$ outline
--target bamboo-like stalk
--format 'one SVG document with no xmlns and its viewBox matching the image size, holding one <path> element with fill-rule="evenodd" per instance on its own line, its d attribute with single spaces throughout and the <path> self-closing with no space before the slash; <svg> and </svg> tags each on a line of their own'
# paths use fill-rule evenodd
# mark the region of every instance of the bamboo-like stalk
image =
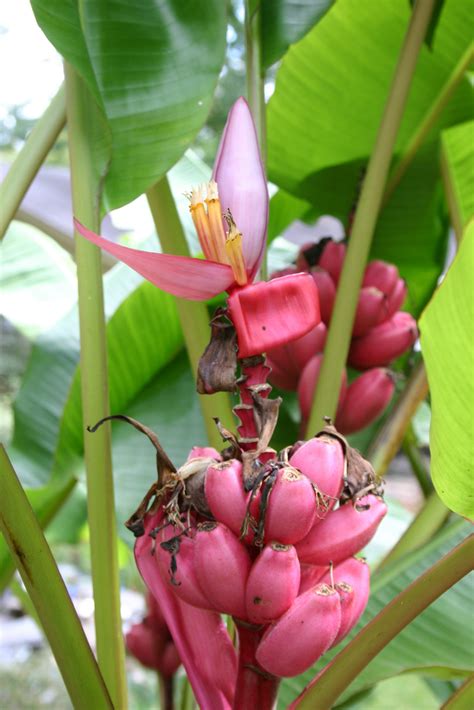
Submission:
<svg viewBox="0 0 474 710">
<path fill-rule="evenodd" d="M 414 368 L 406 385 L 389 417 L 370 447 L 367 456 L 371 462 L 378 477 L 382 477 L 402 444 L 405 433 L 419 405 L 427 396 L 429 388 L 424 364 L 421 360 Z"/>
<path fill-rule="evenodd" d="M 340 378 L 347 358 L 358 297 L 377 219 L 381 205 L 392 153 L 418 57 L 434 7 L 434 0 L 418 0 L 415 5 L 399 58 L 378 133 L 357 207 L 350 239 L 338 288 L 330 325 L 317 389 L 307 427 L 308 432 L 318 430 L 325 415 L 334 418 L 338 397 Z"/>
<path fill-rule="evenodd" d="M 183 229 L 170 188 L 166 175 L 146 192 L 150 209 L 159 238 L 164 251 L 183 256 L 190 256 L 189 251 Z M 199 360 L 208 343 L 210 334 L 209 321 L 209 314 L 204 303 L 177 298 L 175 300 L 188 354 L 194 377 L 196 377 Z M 213 417 L 218 417 L 226 428 L 233 428 L 234 422 L 229 397 L 226 393 L 219 393 L 212 395 L 200 395 L 199 399 L 204 419 L 209 444 L 219 449 L 222 445 L 222 440 L 215 425 Z"/>
<path fill-rule="evenodd" d="M 466 680 L 448 699 L 442 706 L 440 710 L 471 710 L 474 706 L 474 673 L 466 679 Z"/>
<path fill-rule="evenodd" d="M 105 709 L 113 706 L 96 662 L 65 586 L 38 522 L 2 445 L 0 449 L 0 527 L 14 559 L 48 640 L 74 707 L 78 710 Z"/>
<path fill-rule="evenodd" d="M 266 122 L 264 88 L 264 69 L 262 63 L 262 43 L 261 10 L 260 3 L 246 0 L 245 5 L 245 33 L 247 98 L 254 119 L 263 162 L 266 163 Z"/>
<path fill-rule="evenodd" d="M 474 45 L 472 42 L 462 56 L 446 81 L 443 85 L 440 92 L 423 119 L 404 150 L 403 155 L 395 166 L 388 180 L 384 195 L 382 204 L 386 204 L 408 168 L 417 152 L 422 145 L 464 76 L 474 58 Z"/>
<path fill-rule="evenodd" d="M 426 498 L 433 492 L 433 487 L 429 473 L 425 466 L 420 452 L 417 443 L 416 437 L 411 422 L 407 428 L 402 445 L 402 449 L 406 456 L 423 494 Z"/>
<path fill-rule="evenodd" d="M 472 561 L 474 553 L 474 535 L 470 535 L 399 594 L 369 623 L 356 636 L 310 684 L 289 708 L 301 710 L 326 710 L 332 707 L 343 692 L 357 676 L 382 649 L 415 618 L 440 596 L 472 570 Z"/>
<path fill-rule="evenodd" d="M 124 662 L 125 656 L 120 613 L 120 593 L 110 435 L 110 426 L 107 422 L 94 436 L 86 434 L 84 438 L 92 575 L 95 611 L 95 625 L 98 661 L 116 710 L 127 708 L 127 691 Z M 80 367 L 84 429 L 109 414 L 106 333 L 103 299 L 102 270 L 100 250 L 80 237 L 76 241 L 76 258 L 78 278 L 81 349 Z M 66 65 L 67 112 L 73 206 L 75 215 L 82 223 L 99 232 L 99 211 L 100 195 L 97 174 L 94 167 L 90 142 L 93 100 L 83 81 L 70 65 Z"/>
<path fill-rule="evenodd" d="M 2 239 L 22 200 L 37 172 L 56 141 L 65 124 L 66 118 L 65 92 L 62 86 L 43 115 L 36 123 L 22 149 L 14 161 L 0 187 L 0 239 Z"/>
<path fill-rule="evenodd" d="M 266 165 L 267 142 L 266 137 L 266 108 L 264 92 L 265 72 L 262 62 L 262 34 L 261 3 L 250 0 L 245 0 L 245 39 L 246 61 L 246 91 L 248 101 L 256 127 L 262 160 L 265 167 Z M 268 276 L 266 249 L 260 266 L 260 278 L 265 281 Z"/>
<path fill-rule="evenodd" d="M 379 565 L 378 569 L 396 560 L 412 551 L 421 547 L 430 541 L 435 533 L 439 530 L 449 516 L 450 512 L 434 490 L 426 500 L 424 505 L 402 536 Z"/>
</svg>

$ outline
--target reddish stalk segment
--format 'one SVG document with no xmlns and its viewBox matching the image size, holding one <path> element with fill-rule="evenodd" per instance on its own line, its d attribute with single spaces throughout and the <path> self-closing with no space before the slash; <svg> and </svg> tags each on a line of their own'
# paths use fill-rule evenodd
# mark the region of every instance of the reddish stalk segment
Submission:
<svg viewBox="0 0 474 710">
<path fill-rule="evenodd" d="M 270 710 L 274 707 L 280 679 L 265 672 L 257 663 L 255 655 L 261 636 L 259 630 L 249 625 L 243 625 L 237 622 L 237 626 L 239 642 L 239 661 L 233 710 L 248 710 L 253 707 L 259 710 Z"/>
</svg>

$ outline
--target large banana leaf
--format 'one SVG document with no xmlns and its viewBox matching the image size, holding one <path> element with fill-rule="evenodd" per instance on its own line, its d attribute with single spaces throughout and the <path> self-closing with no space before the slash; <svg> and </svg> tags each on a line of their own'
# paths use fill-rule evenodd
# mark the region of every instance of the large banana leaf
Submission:
<svg viewBox="0 0 474 710">
<path fill-rule="evenodd" d="M 76 300 L 76 284 L 74 263 L 68 254 L 53 241 L 31 226 L 14 221 L 10 226 L 0 248 L 2 266 L 0 272 L 0 287 L 1 293 L 0 312 L 27 336 L 33 337 L 53 326 L 55 322 L 67 313 Z"/>
<path fill-rule="evenodd" d="M 269 102 L 268 119 L 268 166 L 270 179 L 280 186 L 301 197 L 302 183 L 320 170 L 358 160 L 364 161 L 371 152 L 397 58 L 408 23 L 410 10 L 409 4 L 392 0 L 339 0 L 316 26 L 297 44 L 288 51 L 278 72 L 275 92 Z M 439 22 L 432 51 L 425 47 L 421 50 L 407 105 L 397 141 L 396 152 L 400 152 L 415 132 L 449 77 L 453 68 L 471 41 L 469 5 L 455 0 L 446 0 Z M 442 125 L 450 125 L 468 116 L 471 110 L 469 86 L 465 81 L 443 115 Z M 318 195 L 312 194 L 312 201 L 317 203 Z"/>
<path fill-rule="evenodd" d="M 268 67 L 280 59 L 286 51 L 289 45 L 295 42 L 305 35 L 313 25 L 319 21 L 331 6 L 335 0 L 261 0 L 262 60 L 264 67 Z"/>
<path fill-rule="evenodd" d="M 471 574 L 459 582 L 428 608 L 398 635 L 363 671 L 340 698 L 340 703 L 383 680 L 413 670 L 442 675 L 463 675 L 471 672 L 474 665 L 472 649 L 472 630 L 467 620 L 471 618 L 471 603 L 473 587 Z M 401 559 L 374 576 L 372 584 L 372 591 L 368 606 L 357 628 L 347 639 L 353 638 L 357 631 L 386 606 L 386 604 L 463 539 L 470 532 L 470 525 L 462 521 L 456 521 L 436 536 L 429 545 Z M 335 651 L 324 656 L 324 662 L 299 677 L 283 680 L 278 706 L 285 707 L 299 694 L 320 668 L 335 655 Z"/>
<path fill-rule="evenodd" d="M 474 121 L 470 121 L 442 132 L 442 149 L 443 177 L 452 219 L 459 239 L 460 238 L 469 221 L 474 217 Z"/>
<path fill-rule="evenodd" d="M 474 302 L 472 288 L 474 268 L 474 221 L 471 222 L 462 240 L 459 251 L 446 276 L 420 320 L 422 350 L 426 366 L 430 388 L 432 412 L 430 436 L 431 470 L 434 485 L 440 497 L 448 507 L 463 516 L 474 518 L 474 500 L 473 477 L 474 447 L 473 427 L 474 417 L 474 347 L 472 335 L 474 331 Z"/>
<path fill-rule="evenodd" d="M 106 120 L 106 124 L 95 148 L 96 153 L 108 154 L 110 158 L 104 186 L 105 204 L 108 210 L 127 203 L 142 193 L 162 176 L 179 159 L 204 123 L 209 111 L 214 90 L 224 57 L 226 28 L 226 4 L 217 0 L 207 2 L 171 0 L 145 0 L 125 4 L 117 0 L 84 0 L 79 4 L 73 0 L 31 0 L 38 23 L 54 46 L 80 73 L 86 81 Z"/>
<path fill-rule="evenodd" d="M 398 3 L 391 0 L 340 0 L 302 40 L 288 51 L 277 74 L 276 89 L 269 103 L 268 118 L 269 176 L 278 186 L 296 197 L 311 202 L 318 214 L 334 214 L 346 222 L 353 207 L 362 175 L 370 154 L 409 15 L 408 3 Z M 419 152 L 383 209 L 378 222 L 371 256 L 386 259 L 397 264 L 409 284 L 409 308 L 417 315 L 428 299 L 443 265 L 447 231 L 442 207 L 437 138 L 440 128 L 467 119 L 472 109 L 471 90 L 466 80 L 462 80 L 424 147 Z M 426 47 L 422 48 L 396 147 L 399 155 L 418 128 L 449 79 L 454 66 L 469 44 L 468 9 L 460 3 L 448 0 L 444 6 L 436 33 L 432 52 Z"/>
</svg>

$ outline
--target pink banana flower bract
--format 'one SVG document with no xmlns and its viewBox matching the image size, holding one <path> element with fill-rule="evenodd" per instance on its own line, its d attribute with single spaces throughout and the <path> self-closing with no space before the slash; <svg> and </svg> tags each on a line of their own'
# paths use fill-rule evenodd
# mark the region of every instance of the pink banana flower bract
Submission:
<svg viewBox="0 0 474 710">
<path fill-rule="evenodd" d="M 192 190 L 190 196 L 190 210 L 205 258 L 201 259 L 132 249 L 110 241 L 96 234 L 75 220 L 75 227 L 80 234 L 132 268 L 159 288 L 176 296 L 193 300 L 205 300 L 225 291 L 229 292 L 229 314 L 237 331 L 240 357 L 255 355 L 304 335 L 320 321 L 318 293 L 311 277 L 306 274 L 295 274 L 276 279 L 269 283 L 252 284 L 259 270 L 265 250 L 269 200 L 265 174 L 260 155 L 257 137 L 250 109 L 243 98 L 239 98 L 230 111 L 218 152 L 212 178 L 208 184 Z"/>
<path fill-rule="evenodd" d="M 129 266 L 160 288 L 176 296 L 194 300 L 205 300 L 229 289 L 237 283 L 230 245 L 222 250 L 221 238 L 225 242 L 222 213 L 230 211 L 234 225 L 242 236 L 240 248 L 236 237 L 237 259 L 241 251 L 248 282 L 252 282 L 258 272 L 264 252 L 268 214 L 268 191 L 253 120 L 248 106 L 244 98 L 239 98 L 232 107 L 223 133 L 206 199 L 201 188 L 192 192 L 190 207 L 206 259 L 202 259 L 143 251 L 122 246 L 101 237 L 74 220 L 78 232 L 92 242 Z M 204 201 L 208 204 L 209 216 L 206 220 Z M 213 200 L 217 201 L 217 210 L 213 209 Z M 218 218 L 213 225 L 213 216 Z M 201 219 L 204 211 L 204 225 Z"/>
</svg>

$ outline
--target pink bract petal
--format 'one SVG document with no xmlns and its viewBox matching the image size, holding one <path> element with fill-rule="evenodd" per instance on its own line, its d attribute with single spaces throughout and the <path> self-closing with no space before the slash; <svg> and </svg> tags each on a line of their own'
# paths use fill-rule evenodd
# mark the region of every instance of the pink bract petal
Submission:
<svg viewBox="0 0 474 710">
<path fill-rule="evenodd" d="M 198 704 L 204 710 L 228 710 L 232 708 L 237 665 L 235 651 L 225 626 L 219 614 L 195 608 L 178 599 L 163 581 L 155 558 L 152 554 L 152 539 L 148 533 L 162 521 L 162 513 L 145 518 L 145 534 L 136 540 L 135 555 L 138 568 L 146 584 L 158 600 L 165 619 L 191 683 Z"/>
<path fill-rule="evenodd" d="M 143 251 L 130 248 L 117 244 L 101 237 L 74 220 L 75 229 L 84 237 L 97 246 L 103 249 L 136 271 L 149 281 L 161 289 L 176 296 L 193 300 L 204 300 L 212 297 L 228 289 L 234 281 L 234 276 L 230 267 L 219 263 L 187 257 Z"/>
<path fill-rule="evenodd" d="M 317 288 L 310 274 L 299 273 L 282 277 L 266 282 L 260 282 L 233 291 L 228 300 L 230 317 L 236 329 L 240 359 L 255 355 L 289 342 L 306 334 L 320 322 L 319 302 Z"/>
<path fill-rule="evenodd" d="M 229 208 L 243 238 L 242 244 L 244 259 L 249 277 L 252 281 L 259 268 L 264 251 L 268 214 L 268 194 L 265 174 L 261 159 L 256 131 L 250 109 L 246 101 L 241 97 L 234 104 L 229 114 L 219 148 L 214 168 L 213 179 L 217 182 L 221 206 L 224 212 Z"/>
</svg>

